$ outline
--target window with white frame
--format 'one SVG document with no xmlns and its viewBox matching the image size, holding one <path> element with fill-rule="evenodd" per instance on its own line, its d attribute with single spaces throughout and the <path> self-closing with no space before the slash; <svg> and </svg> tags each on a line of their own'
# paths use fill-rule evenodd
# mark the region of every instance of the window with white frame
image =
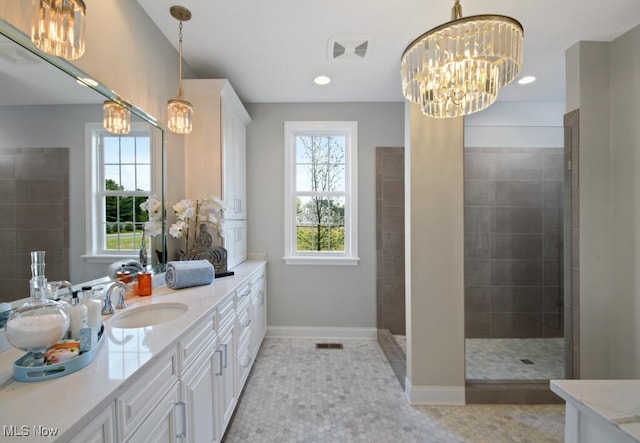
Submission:
<svg viewBox="0 0 640 443">
<path fill-rule="evenodd" d="M 91 171 L 87 202 L 88 210 L 87 249 L 87 256 L 98 260 L 101 256 L 112 261 L 114 256 L 135 257 L 141 245 L 144 224 L 148 219 L 147 211 L 140 209 L 140 204 L 153 195 L 153 171 L 154 161 L 153 138 L 148 125 L 132 125 L 131 131 L 125 135 L 112 134 L 103 129 L 101 125 L 88 124 L 87 131 L 90 144 L 92 148 L 87 171 Z M 148 248 L 150 239 L 146 238 Z"/>
<path fill-rule="evenodd" d="M 335 264 L 354 265 L 358 264 L 357 218 L 357 121 L 332 121 L 298 122 L 288 121 L 284 125 L 285 155 L 285 260 L 286 264 Z"/>
</svg>

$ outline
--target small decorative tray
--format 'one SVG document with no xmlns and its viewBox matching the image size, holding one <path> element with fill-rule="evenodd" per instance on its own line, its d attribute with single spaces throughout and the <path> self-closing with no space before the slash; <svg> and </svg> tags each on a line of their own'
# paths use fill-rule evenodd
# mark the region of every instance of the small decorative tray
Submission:
<svg viewBox="0 0 640 443">
<path fill-rule="evenodd" d="M 28 382 L 41 381 L 61 377 L 79 370 L 83 368 L 93 361 L 103 341 L 104 331 L 104 323 L 98 332 L 98 340 L 92 348 L 85 352 L 69 360 L 55 364 L 40 366 L 28 366 L 32 360 L 32 353 L 29 352 L 14 362 L 13 378 L 18 381 Z"/>
</svg>

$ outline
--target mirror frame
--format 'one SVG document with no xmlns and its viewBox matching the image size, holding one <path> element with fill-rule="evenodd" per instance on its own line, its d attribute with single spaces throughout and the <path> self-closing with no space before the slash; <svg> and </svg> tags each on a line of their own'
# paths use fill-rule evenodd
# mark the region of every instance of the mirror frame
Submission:
<svg viewBox="0 0 640 443">
<path fill-rule="evenodd" d="M 166 210 L 165 206 L 166 188 L 165 172 L 166 174 L 165 132 L 163 127 L 159 125 L 158 120 L 140 108 L 129 102 L 117 94 L 107 86 L 96 81 L 91 76 L 64 59 L 46 53 L 38 48 L 31 42 L 30 38 L 5 20 L 0 18 L 0 33 L 39 58 L 59 69 L 74 78 L 83 85 L 92 89 L 109 100 L 116 102 L 144 121 L 161 131 L 161 151 L 160 155 L 161 163 L 160 167 L 161 179 L 160 199 L 162 205 L 161 209 L 162 213 L 161 251 L 159 255 L 159 261 L 153 268 L 154 272 L 163 272 L 167 261 Z"/>
</svg>

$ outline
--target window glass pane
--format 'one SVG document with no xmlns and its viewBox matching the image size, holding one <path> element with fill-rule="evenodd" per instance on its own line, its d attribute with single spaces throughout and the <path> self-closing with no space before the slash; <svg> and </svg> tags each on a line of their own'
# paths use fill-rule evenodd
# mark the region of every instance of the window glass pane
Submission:
<svg viewBox="0 0 640 443">
<path fill-rule="evenodd" d="M 121 190 L 120 177 L 120 165 L 105 165 L 104 169 L 105 179 L 105 190 Z"/>
<path fill-rule="evenodd" d="M 345 146 L 346 142 L 344 136 L 298 136 L 297 141 L 296 156 L 297 160 L 296 173 L 296 187 L 297 191 L 340 192 L 345 191 Z"/>
<path fill-rule="evenodd" d="M 136 167 L 136 173 L 137 181 L 136 190 L 142 191 L 146 191 L 151 192 L 151 166 L 148 164 L 138 164 Z"/>
<path fill-rule="evenodd" d="M 111 163 L 111 164 L 120 162 L 119 141 L 119 137 L 105 136 L 103 138 L 104 158 L 104 162 L 107 164 Z"/>
<path fill-rule="evenodd" d="M 136 175 L 135 177 L 136 169 L 136 165 L 122 165 L 121 168 L 122 177 L 121 178 L 121 184 L 124 190 L 132 191 L 136 190 Z"/>
<path fill-rule="evenodd" d="M 135 137 L 121 137 L 120 141 L 121 147 L 121 163 L 126 163 L 128 164 L 135 163 L 136 156 L 135 143 Z"/>
<path fill-rule="evenodd" d="M 118 222 L 118 196 L 105 196 L 105 201 L 104 205 L 105 211 L 105 220 L 107 223 L 112 222 Z"/>
<path fill-rule="evenodd" d="M 296 202 L 296 251 L 345 251 L 344 215 L 345 199 L 341 197 L 328 198 L 300 196 Z"/>
<path fill-rule="evenodd" d="M 151 158 L 150 137 L 136 137 L 136 163 L 151 163 Z"/>
</svg>

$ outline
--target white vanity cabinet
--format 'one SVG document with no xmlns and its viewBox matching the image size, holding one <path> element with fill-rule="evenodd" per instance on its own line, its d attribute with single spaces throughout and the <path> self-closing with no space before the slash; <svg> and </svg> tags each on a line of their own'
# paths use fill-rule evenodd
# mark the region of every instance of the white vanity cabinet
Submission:
<svg viewBox="0 0 640 443">
<path fill-rule="evenodd" d="M 70 439 L 68 443 L 116 443 L 115 409 L 115 405 L 112 403 L 95 417 L 90 423 L 83 427 L 83 429 Z"/>
<path fill-rule="evenodd" d="M 259 271 L 252 276 L 250 281 L 251 323 L 250 354 L 254 360 L 266 334 L 267 326 L 267 307 L 266 302 L 267 298 L 266 275 L 266 267 L 261 267 Z"/>
<path fill-rule="evenodd" d="M 194 199 L 207 197 L 212 195 L 220 196 L 227 206 L 224 216 L 225 222 L 224 246 L 228 251 L 228 269 L 232 268 L 246 260 L 246 126 L 252 120 L 227 79 L 189 79 L 183 81 L 185 94 L 194 106 L 193 130 L 185 140 L 185 183 L 187 197 Z"/>
<path fill-rule="evenodd" d="M 232 295 L 224 303 L 218 311 L 219 318 L 217 351 L 219 355 L 215 376 L 214 389 L 216 393 L 219 409 L 216 419 L 220 429 L 224 432 L 231 419 L 234 410 L 237 403 L 236 376 L 236 363 L 235 359 L 236 351 L 236 336 L 234 299 Z"/>
</svg>

